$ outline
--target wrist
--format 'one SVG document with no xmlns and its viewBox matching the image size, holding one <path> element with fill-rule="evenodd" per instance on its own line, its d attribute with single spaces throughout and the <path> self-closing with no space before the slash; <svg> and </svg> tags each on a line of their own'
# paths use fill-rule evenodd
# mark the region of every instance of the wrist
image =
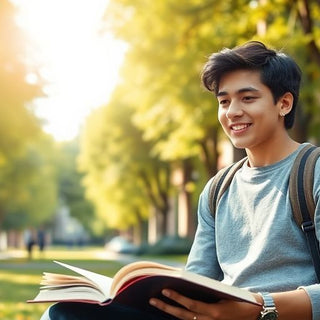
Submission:
<svg viewBox="0 0 320 320">
<path fill-rule="evenodd" d="M 253 294 L 257 303 L 261 305 L 261 311 L 264 303 L 264 302 L 261 294 L 259 293 L 255 293 Z"/>
<path fill-rule="evenodd" d="M 259 316 L 258 316 L 257 320 L 277 320 L 278 318 L 278 312 L 275 305 L 274 301 L 272 297 L 269 293 L 265 292 L 261 293 L 259 293 L 260 296 L 262 301 L 263 306 Z"/>
<path fill-rule="evenodd" d="M 256 312 L 254 316 L 254 319 L 259 319 L 259 318 L 261 314 L 262 309 L 263 311 L 263 303 L 264 305 L 263 299 L 261 295 L 262 294 L 256 293 L 252 294 L 254 295 L 256 301 L 259 305 L 255 306 L 258 308 L 256 308 Z"/>
</svg>

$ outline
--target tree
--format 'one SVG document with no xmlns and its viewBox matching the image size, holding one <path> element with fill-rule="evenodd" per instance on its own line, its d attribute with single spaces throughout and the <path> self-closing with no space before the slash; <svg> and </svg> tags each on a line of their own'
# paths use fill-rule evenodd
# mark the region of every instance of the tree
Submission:
<svg viewBox="0 0 320 320">
<path fill-rule="evenodd" d="M 151 1 L 111 0 L 107 15 L 107 20 L 110 27 L 118 36 L 129 44 L 129 50 L 123 70 L 123 77 L 135 105 L 134 123 L 143 131 L 145 137 L 154 143 L 154 147 L 162 159 L 181 159 L 200 155 L 210 177 L 216 170 L 218 152 L 215 147 L 220 136 L 215 114 L 217 106 L 209 95 L 205 95 L 199 85 L 198 75 L 206 57 L 212 52 L 219 50 L 225 46 L 232 47 L 245 41 L 253 39 L 261 40 L 276 47 L 283 47 L 298 60 L 305 72 L 305 84 L 301 97 L 303 107 L 298 115 L 298 130 L 292 133 L 304 141 L 311 136 L 315 139 L 318 135 L 319 119 L 317 108 L 318 97 L 315 89 L 318 85 L 319 74 L 318 24 L 320 16 L 319 1 L 283 1 L 278 0 L 234 1 L 230 0 L 221 2 L 216 0 L 190 1 L 179 1 L 167 0 L 159 2 Z"/>
<path fill-rule="evenodd" d="M 202 23 L 204 19 L 203 15 L 209 15 L 212 11 L 202 11 L 186 1 L 177 3 L 172 1 L 153 2 L 137 1 L 119 1 L 111 3 L 109 13 L 117 18 L 116 31 L 118 36 L 122 38 L 130 44 L 130 49 L 124 64 L 122 76 L 127 87 L 127 93 L 131 98 L 131 104 L 135 111 L 133 117 L 135 125 L 143 131 L 144 138 L 153 143 L 153 150 L 164 160 L 172 161 L 201 156 L 208 171 L 208 175 L 212 175 L 215 169 L 212 163 L 216 161 L 217 152 L 216 135 L 218 128 L 215 112 L 216 105 L 212 103 L 212 96 L 204 94 L 200 84 L 199 74 L 205 57 L 203 46 L 199 46 Z M 118 18 L 122 12 L 122 20 Z M 108 17 L 112 24 L 112 17 Z"/>
<path fill-rule="evenodd" d="M 30 215 L 23 216 L 27 210 L 31 212 L 33 192 L 43 191 L 34 203 L 40 204 L 41 198 L 47 200 L 54 195 L 45 194 L 50 189 L 40 189 L 39 183 L 44 184 L 36 177 L 39 173 L 37 166 L 40 162 L 45 172 L 45 166 L 40 159 L 43 155 L 37 148 L 45 138 L 42 133 L 40 123 L 28 105 L 32 99 L 41 94 L 40 85 L 29 84 L 26 80 L 28 72 L 24 61 L 25 43 L 22 32 L 17 27 L 14 22 L 14 7 L 8 1 L 1 1 L 0 22 L 1 20 L 0 39 L 1 48 L 0 55 L 0 79 L 1 83 L 0 92 L 1 97 L 0 110 L 0 229 L 5 221 L 7 226 L 12 226 L 12 220 L 21 223 Z M 39 206 L 34 218 L 43 207 Z M 44 171 L 38 177 L 46 176 Z M 13 218 L 24 216 L 23 219 Z"/>
<path fill-rule="evenodd" d="M 320 9 L 317 1 L 262 0 L 251 1 L 183 0 L 178 2 L 173 0 L 156 1 L 136 0 L 111 0 L 106 16 L 106 24 L 117 36 L 128 43 L 129 49 L 122 70 L 122 103 L 129 108 L 133 126 L 141 133 L 143 143 L 148 143 L 150 148 L 148 152 L 159 160 L 180 166 L 184 172 L 184 186 L 194 183 L 201 185 L 217 171 L 219 153 L 222 151 L 219 143 L 225 138 L 217 122 L 217 104 L 210 93 L 205 93 L 200 84 L 200 72 L 209 54 L 225 47 L 232 47 L 252 39 L 265 41 L 269 46 L 282 47 L 298 61 L 304 71 L 304 85 L 301 94 L 301 103 L 303 107 L 299 109 L 297 117 L 298 129 L 291 133 L 303 141 L 311 138 L 319 139 L 319 115 L 317 103 L 319 98 L 316 89 L 319 85 L 318 41 Z M 107 149 L 112 142 L 113 135 L 108 136 L 105 130 L 100 130 L 89 141 L 97 141 Z M 110 168 L 110 172 L 121 172 L 120 164 L 113 166 L 116 161 L 122 164 L 124 160 L 120 157 L 102 164 L 102 168 Z M 107 108 L 118 108 L 120 104 L 113 102 Z M 195 172 L 201 172 L 197 181 L 193 181 Z M 242 157 L 244 153 L 235 153 L 235 157 Z M 191 191 L 185 201 L 190 201 Z M 95 156 L 100 156 L 99 152 L 95 149 Z M 137 164 L 144 166 L 143 162 Z M 94 185 L 93 179 L 90 184 Z"/>
<path fill-rule="evenodd" d="M 62 142 L 57 144 L 57 149 L 56 164 L 57 168 L 58 196 L 60 203 L 66 206 L 70 209 L 70 215 L 80 221 L 85 229 L 93 236 L 98 235 L 95 229 L 94 217 L 95 213 L 92 203 L 86 199 L 84 187 L 82 183 L 83 175 L 78 171 L 77 158 L 79 154 L 79 142 L 77 138 L 75 140 L 67 142 Z"/>
<path fill-rule="evenodd" d="M 166 218 L 169 210 L 170 176 L 170 163 L 161 160 L 152 153 L 151 144 L 143 140 L 141 133 L 132 123 L 132 111 L 126 102 L 127 96 L 123 94 L 125 90 L 121 86 L 115 93 L 111 101 L 106 107 L 96 110 L 88 119 L 83 135 L 80 162 L 80 167 L 85 173 L 84 183 L 87 189 L 87 195 L 95 204 L 100 215 L 109 227 L 120 229 L 126 229 L 130 226 L 140 224 L 149 216 L 151 206 L 155 209 L 156 215 L 162 219 L 161 233 L 166 234 Z"/>
<path fill-rule="evenodd" d="M 5 213 L 2 227 L 7 230 L 14 229 L 20 230 L 30 226 L 38 227 L 49 222 L 54 214 L 57 204 L 57 194 L 56 171 L 54 164 L 54 156 L 55 150 L 52 138 L 44 134 L 28 145 L 24 153 L 17 157 L 10 159 L 10 163 L 4 167 L 1 173 L 1 188 L 0 203 Z"/>
</svg>

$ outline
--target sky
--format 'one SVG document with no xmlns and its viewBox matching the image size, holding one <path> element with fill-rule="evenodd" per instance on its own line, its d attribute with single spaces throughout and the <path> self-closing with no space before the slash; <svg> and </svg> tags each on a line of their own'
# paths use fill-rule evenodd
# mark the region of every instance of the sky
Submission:
<svg viewBox="0 0 320 320">
<path fill-rule="evenodd" d="M 57 141 L 71 140 L 77 136 L 86 117 L 93 109 L 106 104 L 113 90 L 119 79 L 119 71 L 126 49 L 126 44 L 114 38 L 111 33 L 101 33 L 103 15 L 107 5 L 107 0 L 12 0 L 20 8 L 17 17 L 17 24 L 25 31 L 32 46 L 26 53 L 28 59 L 39 66 L 37 70 L 45 80 L 47 84 L 44 88 L 47 97 L 35 99 L 34 104 L 36 113 L 44 122 L 44 130 L 53 135 Z M 36 74 L 29 74 L 28 81 L 32 82 L 37 80 Z"/>
</svg>

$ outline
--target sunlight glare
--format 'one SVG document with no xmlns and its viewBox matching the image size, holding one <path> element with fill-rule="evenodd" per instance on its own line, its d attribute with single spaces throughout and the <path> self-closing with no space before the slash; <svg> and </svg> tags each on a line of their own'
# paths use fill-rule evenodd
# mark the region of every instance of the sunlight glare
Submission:
<svg viewBox="0 0 320 320">
<path fill-rule="evenodd" d="M 48 96 L 34 100 L 36 113 L 45 120 L 44 129 L 51 134 L 58 140 L 67 140 L 72 139 L 79 133 L 79 129 L 85 118 L 93 109 L 107 103 L 111 93 L 119 79 L 118 72 L 126 50 L 126 44 L 116 39 L 111 34 L 102 31 L 102 18 L 107 4 L 107 0 L 78 1 L 74 0 L 13 0 L 20 10 L 16 21 L 25 31 L 32 44 L 32 51 L 28 52 L 28 60 L 37 64 L 39 73 L 47 83 L 43 90 Z"/>
</svg>

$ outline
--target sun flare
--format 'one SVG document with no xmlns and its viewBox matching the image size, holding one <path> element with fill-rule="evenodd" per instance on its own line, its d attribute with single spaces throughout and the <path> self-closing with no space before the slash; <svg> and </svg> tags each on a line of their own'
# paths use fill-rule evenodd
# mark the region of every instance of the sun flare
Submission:
<svg viewBox="0 0 320 320">
<path fill-rule="evenodd" d="M 118 80 L 118 71 L 123 59 L 126 48 L 125 44 L 108 33 L 102 31 L 103 15 L 107 5 L 107 0 L 78 1 L 74 0 L 13 0 L 19 9 L 17 22 L 27 35 L 30 45 L 26 54 L 30 64 L 37 64 L 37 71 L 46 82 L 44 90 L 48 97 L 36 99 L 35 104 L 36 112 L 45 122 L 44 129 L 51 134 L 58 140 L 65 140 L 75 138 L 84 119 L 92 109 L 100 106 L 106 103 Z M 28 79 L 35 82 L 35 75 L 29 75 Z"/>
</svg>

